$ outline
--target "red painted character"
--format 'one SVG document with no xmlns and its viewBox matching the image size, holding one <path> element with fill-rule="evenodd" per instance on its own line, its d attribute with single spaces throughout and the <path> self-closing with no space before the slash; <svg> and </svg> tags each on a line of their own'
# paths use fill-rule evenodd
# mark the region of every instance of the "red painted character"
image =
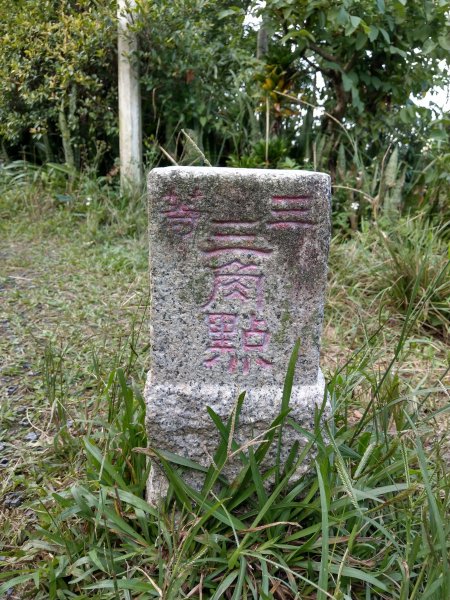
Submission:
<svg viewBox="0 0 450 600">
<path fill-rule="evenodd" d="M 246 354 L 243 360 L 243 372 L 245 376 L 250 370 L 251 359 L 254 359 L 256 364 L 265 369 L 271 368 L 272 363 L 262 356 L 262 353 L 266 352 L 268 347 L 271 335 L 268 330 L 268 327 L 264 319 L 257 319 L 255 315 L 253 315 L 248 329 L 243 329 L 243 347 Z"/>
<path fill-rule="evenodd" d="M 199 191 L 195 191 L 185 200 L 173 192 L 162 198 L 168 203 L 169 208 L 161 211 L 165 218 L 168 225 L 173 233 L 182 237 L 190 237 L 196 229 L 200 216 L 200 212 L 196 207 L 197 201 L 203 197 Z"/>
<path fill-rule="evenodd" d="M 237 315 L 228 313 L 211 313 L 207 315 L 207 320 L 209 331 L 210 346 L 208 350 L 211 354 L 210 358 L 205 359 L 204 364 L 207 367 L 212 367 L 218 362 L 224 354 L 228 356 L 228 371 L 231 373 L 235 371 L 237 366 L 236 345 L 236 338 L 238 334 L 237 327 Z"/>
</svg>

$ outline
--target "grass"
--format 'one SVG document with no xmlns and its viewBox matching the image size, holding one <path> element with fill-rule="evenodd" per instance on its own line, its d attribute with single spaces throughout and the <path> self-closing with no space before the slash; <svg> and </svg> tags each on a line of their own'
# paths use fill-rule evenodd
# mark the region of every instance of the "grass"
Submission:
<svg viewBox="0 0 450 600">
<path fill-rule="evenodd" d="M 317 449 L 313 471 L 292 484 L 287 484 L 303 454 L 292 454 L 285 465 L 278 465 L 277 485 L 269 490 L 260 464 L 271 443 L 277 446 L 279 428 L 288 418 L 291 366 L 286 379 L 284 409 L 273 430 L 261 443 L 239 454 L 242 470 L 233 482 L 223 482 L 221 471 L 231 453 L 238 450 L 232 434 L 244 396 L 227 424 L 211 414 L 211 425 L 218 427 L 218 449 L 202 493 L 188 487 L 180 476 L 183 462 L 171 456 L 160 456 L 171 484 L 168 500 L 156 510 L 143 500 L 149 453 L 133 450 L 147 447 L 142 392 L 147 363 L 147 278 L 144 207 L 140 200 L 119 201 L 105 182 L 81 181 L 70 193 L 71 200 L 61 202 L 57 191 L 33 173 L 33 179 L 5 186 L 0 201 L 0 235 L 1 353 L 0 458 L 7 461 L 2 468 L 0 518 L 0 598 L 142 598 L 360 599 L 443 599 L 450 597 L 448 562 L 449 519 L 448 360 L 446 341 L 448 314 L 441 286 L 449 285 L 444 240 L 434 226 L 401 219 L 395 226 L 367 226 L 347 240 L 335 239 L 330 259 L 330 279 L 323 342 L 323 362 L 335 419 L 307 434 Z M 401 256 L 385 243 L 401 245 L 403 230 L 422 237 L 422 253 L 414 241 Z"/>
</svg>

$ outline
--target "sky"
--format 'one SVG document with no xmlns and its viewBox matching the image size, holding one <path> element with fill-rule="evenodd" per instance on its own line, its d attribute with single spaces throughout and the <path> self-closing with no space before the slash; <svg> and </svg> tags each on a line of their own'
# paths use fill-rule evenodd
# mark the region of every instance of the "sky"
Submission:
<svg viewBox="0 0 450 600">
<path fill-rule="evenodd" d="M 450 85 L 445 88 L 435 88 L 427 93 L 423 98 L 412 98 L 417 105 L 424 107 L 430 107 L 430 103 L 434 103 L 440 108 L 444 111 L 450 111 Z"/>
</svg>

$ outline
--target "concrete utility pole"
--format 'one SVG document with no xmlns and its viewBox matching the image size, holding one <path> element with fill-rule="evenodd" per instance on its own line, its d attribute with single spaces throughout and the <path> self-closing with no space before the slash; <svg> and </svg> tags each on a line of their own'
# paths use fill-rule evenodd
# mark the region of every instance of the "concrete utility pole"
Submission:
<svg viewBox="0 0 450 600">
<path fill-rule="evenodd" d="M 131 31 L 129 26 L 132 22 L 132 16 L 136 6 L 135 0 L 118 0 L 118 79 L 119 113 L 120 163 L 120 180 L 122 192 L 127 191 L 139 190 L 142 183 L 142 135 L 141 102 L 138 66 L 137 61 L 133 54 L 137 49 L 137 35 Z"/>
</svg>

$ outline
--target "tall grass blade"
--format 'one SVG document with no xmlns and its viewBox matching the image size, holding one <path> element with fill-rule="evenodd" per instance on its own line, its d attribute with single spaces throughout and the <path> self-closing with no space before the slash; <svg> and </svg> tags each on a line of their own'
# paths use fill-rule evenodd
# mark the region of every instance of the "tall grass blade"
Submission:
<svg viewBox="0 0 450 600">
<path fill-rule="evenodd" d="M 326 596 L 324 592 L 328 592 L 328 563 L 329 537 L 329 523 L 328 519 L 329 511 L 329 491 L 326 490 L 326 471 L 323 462 L 321 466 L 316 460 L 316 471 L 318 479 L 320 495 L 322 522 L 321 521 L 322 535 L 321 560 L 321 565 L 319 573 L 319 579 L 318 583 L 319 589 L 317 595 L 317 600 L 325 600 Z"/>
<path fill-rule="evenodd" d="M 280 414 L 287 414 L 289 410 L 289 406 L 295 374 L 301 341 L 300 339 L 296 341 L 289 362 L 283 388 L 281 405 L 280 410 Z M 276 472 L 275 483 L 278 484 L 281 476 L 281 459 L 282 439 L 283 425 L 286 419 L 283 419 L 280 424 L 278 435 L 276 463 Z"/>
</svg>

